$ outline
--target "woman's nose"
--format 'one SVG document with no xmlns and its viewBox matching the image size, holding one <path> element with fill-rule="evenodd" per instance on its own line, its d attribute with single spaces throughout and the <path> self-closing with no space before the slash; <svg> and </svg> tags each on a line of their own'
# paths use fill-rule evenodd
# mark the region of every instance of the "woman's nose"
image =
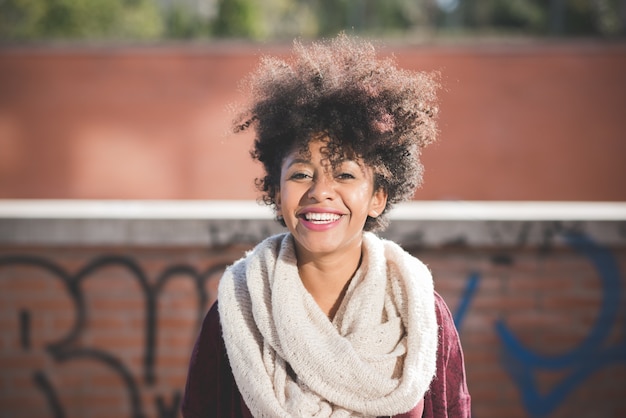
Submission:
<svg viewBox="0 0 626 418">
<path fill-rule="evenodd" d="M 309 198 L 314 200 L 319 201 L 325 200 L 333 197 L 335 192 L 334 186 L 334 182 L 331 176 L 325 175 L 316 178 L 311 182 L 311 186 L 308 191 Z"/>
</svg>

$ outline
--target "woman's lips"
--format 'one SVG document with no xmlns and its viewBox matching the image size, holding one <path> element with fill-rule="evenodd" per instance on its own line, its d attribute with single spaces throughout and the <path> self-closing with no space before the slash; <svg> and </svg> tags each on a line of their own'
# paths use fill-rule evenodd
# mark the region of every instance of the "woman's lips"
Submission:
<svg viewBox="0 0 626 418">
<path fill-rule="evenodd" d="M 322 231 L 333 227 L 340 221 L 343 216 L 342 214 L 334 212 L 322 211 L 306 211 L 299 214 L 302 224 L 309 229 L 316 231 Z"/>
<path fill-rule="evenodd" d="M 334 213 L 307 212 L 302 217 L 307 221 L 317 223 L 325 223 L 334 222 L 340 219 L 341 215 Z"/>
</svg>

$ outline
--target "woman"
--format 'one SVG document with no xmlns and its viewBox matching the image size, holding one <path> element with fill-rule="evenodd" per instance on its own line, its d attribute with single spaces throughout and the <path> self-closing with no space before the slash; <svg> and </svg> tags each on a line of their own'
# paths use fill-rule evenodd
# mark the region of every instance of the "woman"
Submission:
<svg viewBox="0 0 626 418">
<path fill-rule="evenodd" d="M 193 351 L 182 410 L 185 417 L 344 417 L 352 416 L 443 417 L 470 417 L 470 407 L 461 348 L 448 308 L 434 290 L 429 268 L 395 244 L 372 233 L 386 227 L 386 214 L 395 203 L 410 199 L 422 176 L 420 150 L 436 138 L 436 80 L 430 75 L 399 70 L 391 60 L 378 59 L 371 44 L 341 35 L 331 41 L 315 43 L 307 47 L 296 42 L 291 62 L 266 57 L 246 82 L 253 101 L 236 121 L 236 130 L 256 129 L 253 156 L 263 164 L 265 176 L 257 185 L 288 232 L 268 238 L 226 270 L 219 285 L 218 302 L 209 310 Z"/>
</svg>

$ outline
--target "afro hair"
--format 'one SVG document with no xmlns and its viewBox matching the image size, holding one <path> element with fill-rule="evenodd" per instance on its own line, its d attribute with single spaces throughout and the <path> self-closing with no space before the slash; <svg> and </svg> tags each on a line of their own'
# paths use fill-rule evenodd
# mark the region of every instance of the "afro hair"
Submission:
<svg viewBox="0 0 626 418">
<path fill-rule="evenodd" d="M 291 56 L 286 60 L 273 57 L 263 57 L 258 68 L 243 81 L 242 88 L 250 101 L 233 123 L 236 132 L 254 128 L 255 138 L 251 155 L 263 165 L 265 177 L 256 180 L 264 202 L 276 209 L 276 194 L 279 189 L 282 162 L 286 155 L 296 149 L 305 152 L 311 140 L 323 136 L 327 139 L 326 151 L 332 164 L 336 164 L 348 155 L 356 156 L 374 171 L 374 188 L 384 188 L 388 197 L 387 206 L 380 216 L 366 219 L 365 230 L 373 231 L 383 229 L 387 224 L 387 212 L 394 204 L 411 199 L 422 180 L 423 168 L 420 159 L 421 149 L 436 140 L 437 91 L 439 87 L 437 74 L 399 69 L 392 58 L 379 58 L 371 42 L 341 34 L 332 39 L 304 45 L 295 41 Z"/>
</svg>

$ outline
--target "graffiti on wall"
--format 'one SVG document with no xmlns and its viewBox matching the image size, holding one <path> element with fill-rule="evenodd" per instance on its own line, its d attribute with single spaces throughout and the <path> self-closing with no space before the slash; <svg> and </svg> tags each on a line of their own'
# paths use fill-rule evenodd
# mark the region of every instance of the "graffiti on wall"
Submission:
<svg viewBox="0 0 626 418">
<path fill-rule="evenodd" d="M 85 330 L 88 311 L 82 285 L 99 270 L 112 266 L 118 266 L 127 270 L 140 286 L 144 297 L 145 307 L 145 342 L 143 354 L 143 385 L 154 386 L 156 381 L 155 357 L 157 348 L 157 323 L 158 317 L 157 300 L 165 285 L 174 278 L 184 277 L 193 280 L 198 300 L 197 306 L 204 307 L 209 303 L 209 296 L 204 282 L 225 268 L 225 264 L 216 264 L 202 273 L 187 265 L 175 265 L 167 267 L 151 285 L 146 274 L 139 264 L 129 257 L 113 255 L 96 258 L 75 274 L 70 274 L 53 262 L 41 257 L 16 255 L 0 258 L 0 268 L 23 265 L 40 268 L 50 274 L 54 278 L 60 280 L 74 304 L 75 322 L 67 334 L 56 341 L 48 343 L 45 349 L 55 362 L 60 364 L 80 359 L 96 362 L 115 372 L 123 381 L 128 397 L 132 418 L 146 418 L 140 395 L 141 382 L 114 353 L 98 348 L 81 347 L 77 340 Z M 54 418 L 61 418 L 67 416 L 57 393 L 46 373 L 40 370 L 34 370 L 32 375 L 33 383 L 42 393 Z M 180 408 L 181 396 L 180 390 L 166 396 L 156 396 L 156 405 L 159 418 L 175 418 Z M 22 310 L 19 314 L 19 339 L 22 349 L 28 351 L 31 347 L 31 316 L 28 310 Z M 198 328 L 203 318 L 204 312 L 200 309 L 198 313 L 197 324 Z M 169 405 L 165 398 L 170 399 Z"/>
<path fill-rule="evenodd" d="M 565 352 L 554 355 L 544 355 L 524 346 L 504 321 L 500 320 L 495 323 L 495 330 L 502 345 L 502 364 L 520 391 L 525 408 L 529 416 L 539 418 L 549 416 L 579 386 L 594 373 L 618 363 L 626 363 L 626 339 L 615 345 L 606 344 L 610 333 L 618 321 L 621 293 L 621 277 L 618 264 L 610 251 L 595 243 L 582 233 L 569 231 L 562 234 L 568 245 L 585 257 L 593 264 L 602 283 L 603 299 L 597 318 L 588 335 L 579 345 Z M 455 324 L 461 333 L 463 320 L 470 308 L 471 302 L 479 288 L 481 274 L 473 271 L 469 276 L 461 301 L 454 315 Z M 545 394 L 540 391 L 534 377 L 538 371 L 564 371 L 566 375 Z"/>
<path fill-rule="evenodd" d="M 41 269 L 60 282 L 74 304 L 75 322 L 65 335 L 47 344 L 45 350 L 57 364 L 62 364 L 80 359 L 95 362 L 106 367 L 119 376 L 125 387 L 132 418 L 145 418 L 147 414 L 141 395 L 142 389 L 156 385 L 158 371 L 154 363 L 157 350 L 157 322 L 159 313 L 157 303 L 165 285 L 170 281 L 182 277 L 192 280 L 196 289 L 198 312 L 198 328 L 210 298 L 206 288 L 206 281 L 225 268 L 224 263 L 214 265 L 204 271 L 199 271 L 188 265 L 172 265 L 167 267 L 151 282 L 142 266 L 129 256 L 109 255 L 95 258 L 73 275 L 47 258 L 29 255 L 15 255 L 0 257 L 0 268 L 23 265 Z M 547 356 L 527 348 L 516 338 L 515 331 L 501 321 L 494 324 L 494 329 L 501 343 L 502 364 L 519 390 L 528 415 L 534 417 L 547 417 L 580 385 L 593 373 L 618 362 L 626 362 L 626 343 L 608 347 L 605 343 L 609 332 L 618 319 L 621 293 L 619 266 L 609 250 L 598 245 L 580 231 L 564 231 L 562 235 L 566 242 L 594 265 L 602 284 L 604 298 L 595 324 L 580 345 L 560 354 Z M 127 270 L 141 289 L 145 304 L 145 343 L 142 356 L 142 376 L 136 376 L 113 351 L 95 347 L 85 347 L 77 343 L 85 328 L 89 308 L 86 303 L 84 284 L 100 270 L 112 266 L 117 266 Z M 46 399 L 51 416 L 58 418 L 66 417 L 67 413 L 56 388 L 44 370 L 32 370 L 32 383 Z M 464 319 L 471 311 L 472 299 L 480 292 L 481 272 L 475 271 L 469 273 L 460 303 L 453 309 L 455 322 L 462 333 Z M 182 395 L 181 389 L 155 396 L 155 407 L 159 418 L 175 418 L 178 414 Z M 534 381 L 534 373 L 542 370 L 561 370 L 567 373 L 548 393 L 540 393 Z M 22 309 L 17 317 L 20 347 L 27 352 L 32 346 L 31 312 Z"/>
</svg>

